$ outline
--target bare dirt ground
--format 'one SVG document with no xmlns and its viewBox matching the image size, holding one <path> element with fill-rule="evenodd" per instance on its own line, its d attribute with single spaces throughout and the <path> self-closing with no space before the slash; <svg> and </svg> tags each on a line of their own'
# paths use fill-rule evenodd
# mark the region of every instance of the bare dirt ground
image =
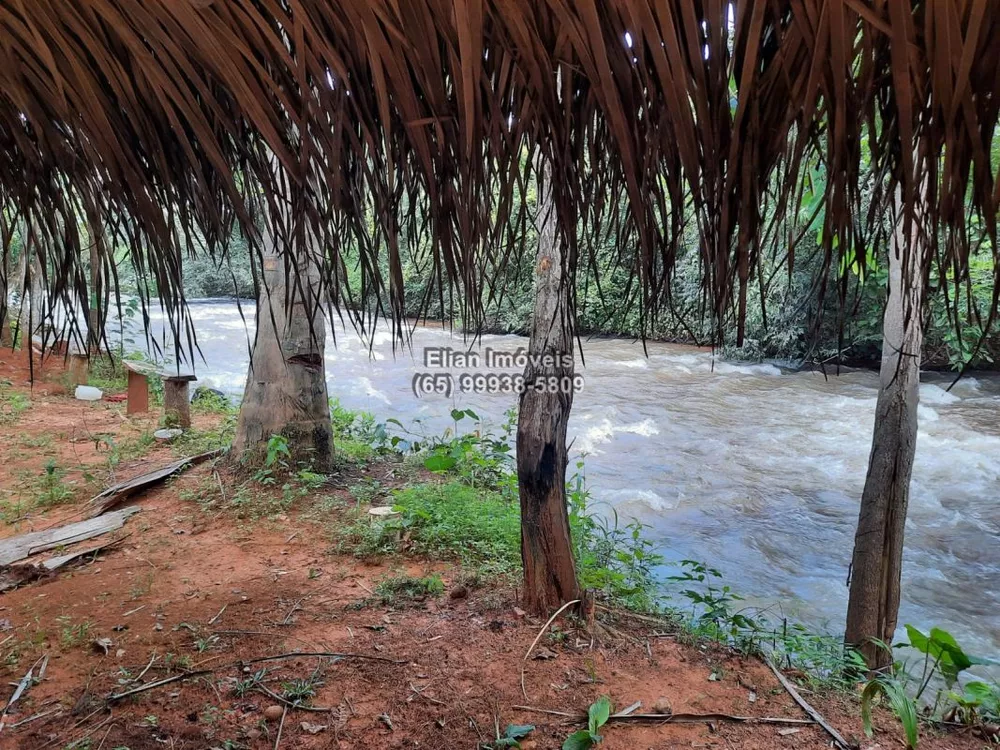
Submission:
<svg viewBox="0 0 1000 750">
<path fill-rule="evenodd" d="M 333 554 L 323 525 L 337 521 L 291 511 L 256 523 L 236 523 L 230 515 L 208 513 L 192 498 L 214 470 L 204 465 L 134 500 L 142 509 L 118 533 L 120 545 L 60 574 L 0 595 L 0 661 L 8 700 L 29 668 L 49 656 L 42 680 L 30 686 L 9 709 L 0 732 L 0 748 L 130 748 L 479 748 L 511 724 L 535 724 L 522 748 L 558 748 L 581 723 L 524 706 L 578 714 L 600 695 L 609 695 L 617 710 L 641 700 L 643 713 L 668 704 L 673 713 L 718 714 L 803 720 L 805 715 L 762 662 L 656 635 L 662 628 L 655 623 L 621 619 L 614 626 L 621 637 L 595 643 L 561 619 L 559 638 L 543 637 L 535 651 L 549 658 L 522 660 L 544 624 L 518 610 L 515 590 L 501 586 L 465 590 L 455 569 L 433 561 L 398 560 L 376 565 Z M 149 430 L 159 414 L 142 419 L 126 417 L 122 403 L 76 401 L 62 392 L 56 371 L 29 385 L 25 360 L 8 352 L 0 353 L 0 380 L 30 399 L 30 406 L 2 430 L 0 489 L 8 505 L 24 494 L 25 478 L 44 472 L 47 461 L 66 467 L 65 482 L 77 488 L 73 500 L 46 510 L 35 509 L 0 528 L 2 538 L 81 517 L 83 504 L 107 477 L 107 444 L 94 436 L 112 434 L 121 441 Z M 737 723 L 720 716 L 689 723 L 615 722 L 601 730 L 607 750 L 658 748 L 829 748 L 831 738 L 815 725 Z M 873 741 L 862 734 L 857 702 L 845 696 L 806 694 L 809 701 L 848 739 L 868 749 L 904 747 L 897 724 L 889 714 L 878 714 Z M 372 593 L 384 575 L 402 570 L 412 574 L 441 573 L 448 588 L 442 597 L 392 606 L 374 603 Z M 175 459 L 169 447 L 156 446 L 138 460 L 117 466 L 116 478 L 133 476 Z M 921 748 L 980 748 L 986 743 L 968 733 L 939 734 L 923 729 Z M 266 693 L 289 695 L 303 683 L 315 686 L 308 710 L 290 707 Z M 164 683 L 129 696 L 114 697 L 160 681 Z"/>
</svg>

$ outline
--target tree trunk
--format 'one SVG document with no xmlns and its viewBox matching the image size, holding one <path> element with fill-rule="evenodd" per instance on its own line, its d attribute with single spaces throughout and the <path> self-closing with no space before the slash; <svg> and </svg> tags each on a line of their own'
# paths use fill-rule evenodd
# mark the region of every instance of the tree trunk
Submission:
<svg viewBox="0 0 1000 750">
<path fill-rule="evenodd" d="M 900 596 L 901 566 L 910 483 L 918 430 L 917 415 L 922 337 L 923 267 L 926 256 L 926 241 L 921 231 L 918 211 L 909 228 L 904 226 L 901 198 L 897 195 L 897 222 L 889 255 L 888 297 L 884 315 L 882 360 L 873 439 L 868 471 L 862 496 L 851 569 L 850 589 L 845 642 L 859 649 L 871 669 L 876 670 L 891 665 L 892 655 L 874 640 L 891 645 L 895 633 Z"/>
<path fill-rule="evenodd" d="M 540 189 L 539 196 L 535 306 L 529 345 L 529 360 L 524 373 L 525 388 L 521 396 L 517 434 L 517 466 L 521 513 L 521 543 L 524 578 L 522 606 L 531 613 L 544 614 L 579 595 L 567 510 L 566 483 L 567 456 L 566 433 L 573 397 L 572 381 L 574 372 L 573 353 L 574 324 L 569 280 L 565 271 L 562 243 L 558 239 L 553 206 Z"/>
<path fill-rule="evenodd" d="M 105 311 L 103 301 L 104 293 L 100 255 L 97 236 L 92 236 L 89 252 L 90 276 L 90 302 L 88 322 L 88 350 L 94 354 L 100 352 L 102 345 L 105 341 Z M 92 233 L 101 231 L 100 225 L 95 228 L 92 224 L 91 229 Z"/>
<path fill-rule="evenodd" d="M 21 286 L 20 303 L 17 325 L 18 335 L 23 350 L 30 350 L 32 336 L 41 330 L 44 316 L 44 308 L 43 304 L 45 291 L 43 281 L 41 263 L 27 242 L 22 249 L 22 263 L 20 271 Z"/>
<path fill-rule="evenodd" d="M 276 253 L 264 255 L 264 272 L 257 307 L 257 332 L 243 401 L 240 409 L 233 452 L 239 459 L 260 460 L 272 435 L 281 435 L 287 439 L 293 463 L 305 462 L 321 473 L 330 470 L 332 461 L 332 427 L 325 374 L 324 346 L 325 328 L 321 305 L 318 300 L 319 272 L 315 259 L 307 257 L 300 258 L 298 271 Z"/>
<path fill-rule="evenodd" d="M 2 268 L 0 268 L 0 347 L 11 347 L 13 343 L 9 311 L 9 254 L 6 248 L 0 246 L 0 252 L 3 252 L 2 263 Z"/>
</svg>

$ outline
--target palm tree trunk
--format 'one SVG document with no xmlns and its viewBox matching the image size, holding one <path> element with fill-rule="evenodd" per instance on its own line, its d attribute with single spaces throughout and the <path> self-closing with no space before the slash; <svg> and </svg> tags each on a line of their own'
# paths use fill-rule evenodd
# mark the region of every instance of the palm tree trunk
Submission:
<svg viewBox="0 0 1000 750">
<path fill-rule="evenodd" d="M 22 349 L 30 350 L 32 336 L 41 329 L 44 315 L 43 300 L 45 294 L 40 261 L 28 242 L 22 248 L 22 262 L 20 272 L 21 285 L 20 304 L 17 324 L 18 334 Z"/>
<path fill-rule="evenodd" d="M 88 324 L 88 348 L 91 353 L 98 353 L 105 340 L 105 312 L 103 302 L 104 289 L 102 284 L 101 261 L 97 236 L 91 236 L 89 254 L 90 276 L 90 300 Z M 101 227 L 91 225 L 91 233 L 101 232 Z"/>
<path fill-rule="evenodd" d="M 904 225 L 900 198 L 897 194 L 897 224 L 889 254 L 888 297 L 884 315 L 882 361 L 874 431 L 868 471 L 862 496 L 851 569 L 850 590 L 845 641 L 859 649 L 871 669 L 881 669 L 891 664 L 892 655 L 877 642 L 891 645 L 896 627 L 900 597 L 901 565 L 910 483 L 918 430 L 919 373 L 922 341 L 923 259 L 926 255 L 926 241 L 916 215 L 908 229 Z"/>
<path fill-rule="evenodd" d="M 304 462 L 321 472 L 330 470 L 332 461 L 332 430 L 324 364 L 325 325 L 319 298 L 319 271 L 316 259 L 304 256 L 298 260 L 298 268 L 293 267 L 276 252 L 263 257 L 264 273 L 257 304 L 257 332 L 243 401 L 240 409 L 233 453 L 242 460 L 259 460 L 272 434 L 286 437 L 294 463 Z"/>
<path fill-rule="evenodd" d="M 567 426 L 573 399 L 572 388 L 547 387 L 572 381 L 574 324 L 570 288 L 562 245 L 558 238 L 552 204 L 539 190 L 539 198 L 535 306 L 529 345 L 529 356 L 548 357 L 548 361 L 530 360 L 524 372 L 525 389 L 521 395 L 517 434 L 517 466 L 521 513 L 521 543 L 524 578 L 522 606 L 533 613 L 544 614 L 566 602 L 578 598 L 579 591 L 568 519 L 565 478 L 568 459 L 566 440 Z"/>
<path fill-rule="evenodd" d="M 3 252 L 2 263 L 2 268 L 0 268 L 0 347 L 9 347 L 13 345 L 9 311 L 9 255 L 6 248 L 0 248 L 0 252 Z"/>
</svg>

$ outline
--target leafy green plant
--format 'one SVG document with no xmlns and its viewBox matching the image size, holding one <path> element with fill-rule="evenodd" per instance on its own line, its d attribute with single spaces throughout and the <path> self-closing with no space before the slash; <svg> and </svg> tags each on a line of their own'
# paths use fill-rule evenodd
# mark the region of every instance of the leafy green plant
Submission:
<svg viewBox="0 0 1000 750">
<path fill-rule="evenodd" d="M 974 725 L 980 722 L 987 722 L 995 723 L 1000 722 L 1000 687 L 980 681 L 971 681 L 962 686 L 961 694 L 950 690 L 947 697 L 956 704 L 945 714 L 945 718 L 968 725 Z"/>
<path fill-rule="evenodd" d="M 282 697 L 294 704 L 305 704 L 316 696 L 317 688 L 323 684 L 315 674 L 309 678 L 299 678 L 281 683 Z"/>
<path fill-rule="evenodd" d="M 513 748 L 516 750 L 520 750 L 521 746 L 520 741 L 525 738 L 535 729 L 535 725 L 520 725 L 508 724 L 502 735 L 497 731 L 497 736 L 493 741 L 479 744 L 480 750 L 501 750 L 505 748 Z"/>
<path fill-rule="evenodd" d="M 737 640 L 748 635 L 752 637 L 760 631 L 761 625 L 758 621 L 741 610 L 734 609 L 734 605 L 743 600 L 741 596 L 733 592 L 729 585 L 715 586 L 708 581 L 722 578 L 721 572 L 700 562 L 692 560 L 681 560 L 682 573 L 668 577 L 668 581 L 704 584 L 703 590 L 699 591 L 693 588 L 684 589 L 680 594 L 694 604 L 694 617 L 697 630 L 711 638 L 728 642 Z"/>
<path fill-rule="evenodd" d="M 623 525 L 616 510 L 611 507 L 607 516 L 594 513 L 586 483 L 583 461 L 578 461 L 576 472 L 567 484 L 567 497 L 569 508 L 569 518 L 581 583 L 585 587 L 602 593 L 607 598 L 630 608 L 640 610 L 655 610 L 658 604 L 657 587 L 653 570 L 663 562 L 662 556 L 654 552 L 653 545 L 645 536 L 647 526 L 634 519 Z"/>
<path fill-rule="evenodd" d="M 232 686 L 232 692 L 237 698 L 242 698 L 255 690 L 258 685 L 262 683 L 266 675 L 266 668 L 262 668 L 245 678 L 236 680 Z"/>
<path fill-rule="evenodd" d="M 562 750 L 588 750 L 604 739 L 597 731 L 608 722 L 612 709 L 610 699 L 606 696 L 602 696 L 588 708 L 588 725 L 587 729 L 577 731 L 570 735 L 562 745 Z"/>
<path fill-rule="evenodd" d="M 11 425 L 17 422 L 23 412 L 30 408 L 30 399 L 23 394 L 15 391 L 7 390 L 10 385 L 10 381 L 4 381 L 0 383 L 0 425 L 7 426 Z"/>
<path fill-rule="evenodd" d="M 424 577 L 416 577 L 405 575 L 391 576 L 380 581 L 375 588 L 375 596 L 379 604 L 386 606 L 392 605 L 397 606 L 415 602 L 421 602 L 429 598 L 435 598 L 441 596 L 445 589 L 444 583 L 440 576 L 436 574 Z"/>
<path fill-rule="evenodd" d="M 513 471 L 513 456 L 510 442 L 516 421 L 516 414 L 512 409 L 508 413 L 499 435 L 494 434 L 472 409 L 454 409 L 450 412 L 455 425 L 439 436 L 427 436 L 422 430 L 421 420 L 414 420 L 414 427 L 408 430 L 397 420 L 389 420 L 387 424 L 394 425 L 409 437 L 393 436 L 389 441 L 396 449 L 421 455 L 423 467 L 435 473 L 454 474 L 470 486 L 497 490 L 510 497 L 516 496 L 516 483 Z M 461 432 L 466 419 L 474 424 L 470 430 Z"/>
<path fill-rule="evenodd" d="M 957 682 L 960 673 L 975 665 L 986 665 L 994 663 L 990 660 L 971 656 L 965 653 L 950 633 L 940 628 L 932 628 L 927 635 L 911 625 L 907 624 L 906 627 L 909 643 L 903 645 L 924 654 L 923 667 L 920 684 L 916 694 L 916 700 L 920 699 L 936 673 L 940 673 L 949 688 Z"/>
<path fill-rule="evenodd" d="M 86 620 L 79 623 L 74 623 L 69 615 L 63 615 L 56 618 L 59 628 L 59 636 L 60 644 L 65 648 L 70 648 L 79 646 L 87 641 L 91 632 L 93 626 L 91 622 Z"/>
<path fill-rule="evenodd" d="M 912 750 L 917 747 L 919 731 L 918 717 L 914 701 L 906 693 L 905 686 L 897 679 L 887 676 L 882 676 L 869 681 L 862 692 L 861 701 L 861 709 L 864 731 L 869 738 L 873 735 L 872 720 L 872 705 L 876 696 L 881 695 L 886 698 L 891 708 L 903 726 L 907 743 L 907 749 Z"/>
<path fill-rule="evenodd" d="M 73 486 L 65 481 L 66 471 L 58 466 L 54 459 L 50 458 L 44 465 L 44 473 L 41 477 L 39 503 L 44 506 L 51 506 L 69 502 L 74 498 L 75 490 Z"/>
</svg>

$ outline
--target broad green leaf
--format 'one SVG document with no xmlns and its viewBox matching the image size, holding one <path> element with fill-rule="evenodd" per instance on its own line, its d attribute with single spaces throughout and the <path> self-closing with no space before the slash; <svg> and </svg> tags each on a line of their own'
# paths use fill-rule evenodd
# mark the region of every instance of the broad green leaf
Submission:
<svg viewBox="0 0 1000 750">
<path fill-rule="evenodd" d="M 462 410 L 456 409 L 451 410 L 451 416 L 453 420 L 457 422 L 461 420 L 466 416 L 466 412 Z"/>
<path fill-rule="evenodd" d="M 444 472 L 454 467 L 456 463 L 456 459 L 450 456 L 442 455 L 432 455 L 424 460 L 424 464 L 425 468 L 433 472 Z"/>
<path fill-rule="evenodd" d="M 522 739 L 535 730 L 535 725 L 515 725 L 511 724 L 507 726 L 504 734 L 504 738 L 511 739 Z"/>
<path fill-rule="evenodd" d="M 588 711 L 589 717 L 589 729 L 592 734 L 596 734 L 597 730 L 607 722 L 611 712 L 611 703 L 608 696 L 602 696 L 590 706 Z"/>
<path fill-rule="evenodd" d="M 595 743 L 591 732 L 587 730 L 580 730 L 570 735 L 565 741 L 562 746 L 562 750 L 590 750 Z"/>
<path fill-rule="evenodd" d="M 877 680 L 868 683 L 863 691 L 861 699 L 861 709 L 864 731 L 868 737 L 872 737 L 873 733 L 872 724 L 872 704 L 875 697 L 880 693 L 884 695 L 893 711 L 903 726 L 907 741 L 907 749 L 912 750 L 916 748 L 918 741 L 918 719 L 915 704 L 906 694 L 902 685 L 893 680 Z"/>
</svg>

